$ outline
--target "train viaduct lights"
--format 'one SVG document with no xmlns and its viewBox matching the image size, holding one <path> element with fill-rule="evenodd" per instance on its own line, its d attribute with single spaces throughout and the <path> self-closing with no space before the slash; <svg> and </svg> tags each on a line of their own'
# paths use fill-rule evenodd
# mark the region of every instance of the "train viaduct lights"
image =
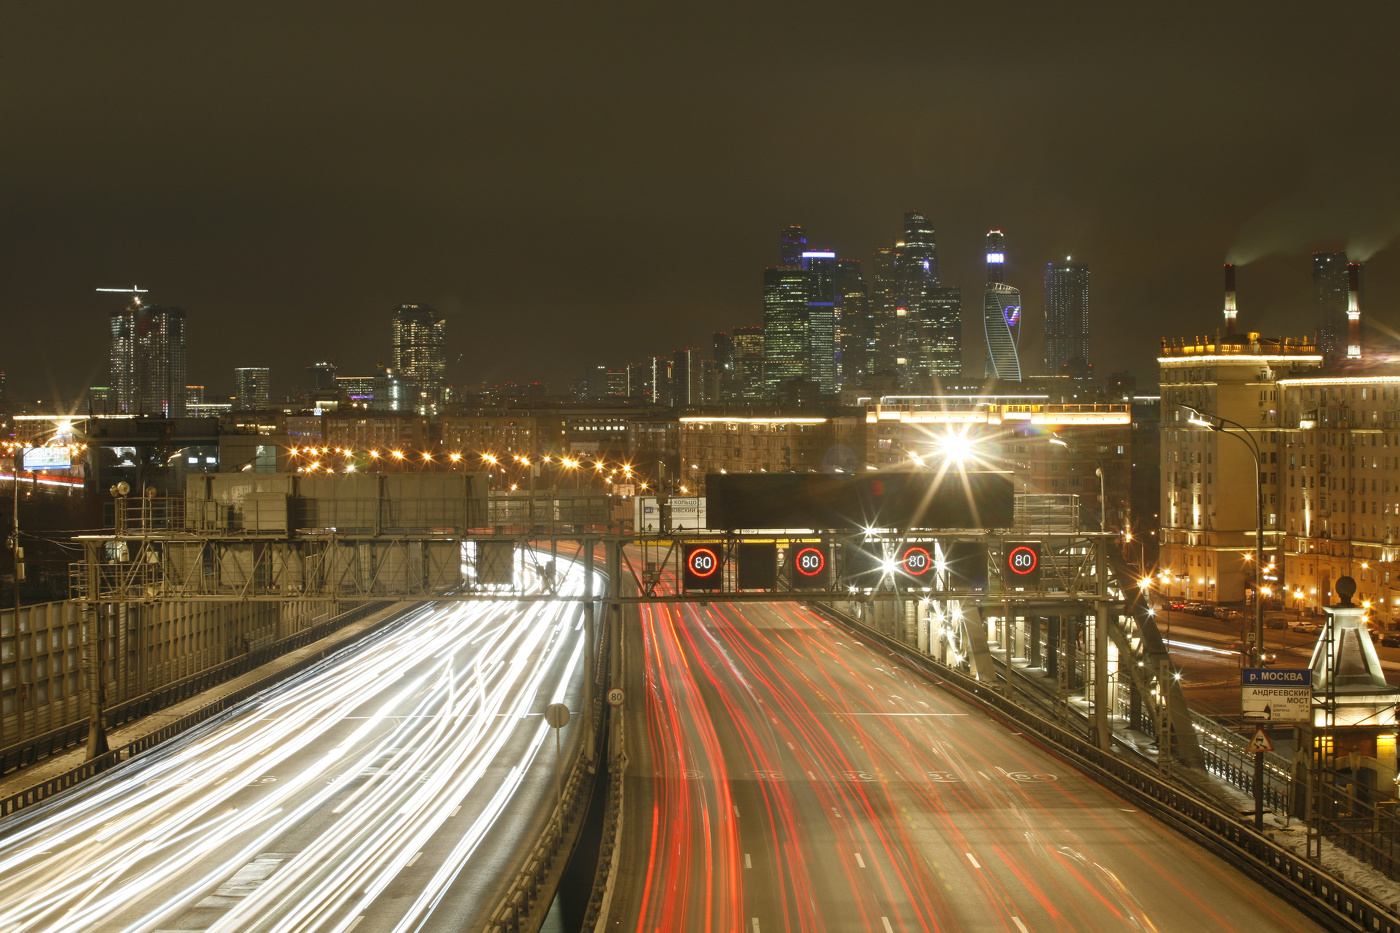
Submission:
<svg viewBox="0 0 1400 933">
<path fill-rule="evenodd" d="M 722 589 L 723 579 L 723 558 L 720 546 L 705 544 L 684 545 L 683 552 L 683 584 L 686 591 L 718 591 Z"/>
<path fill-rule="evenodd" d="M 827 584 L 830 559 L 827 546 L 820 544 L 794 544 L 790 550 L 790 584 L 795 589 L 824 589 Z"/>
<path fill-rule="evenodd" d="M 1041 569 L 1041 557 L 1039 542 L 1007 542 L 1004 546 L 1003 572 L 1005 584 L 1013 586 L 1033 587 L 1039 584 Z"/>
</svg>

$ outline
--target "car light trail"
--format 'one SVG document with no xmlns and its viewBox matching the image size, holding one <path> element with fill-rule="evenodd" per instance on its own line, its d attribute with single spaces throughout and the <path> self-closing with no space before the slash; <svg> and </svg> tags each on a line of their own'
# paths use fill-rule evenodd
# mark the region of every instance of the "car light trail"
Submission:
<svg viewBox="0 0 1400 933">
<path fill-rule="evenodd" d="M 584 660 L 579 603 L 490 603 L 417 610 L 407 620 L 341 659 L 308 672 L 186 736 L 91 781 L 54 802 L 11 818 L 0 846 L 0 928 L 7 932 L 100 929 L 151 931 L 182 926 L 181 918 L 198 913 L 198 929 L 213 931 L 347 930 L 373 912 L 374 926 L 399 931 L 422 930 L 521 789 L 551 732 L 540 715 L 547 702 L 562 700 L 579 681 Z M 582 570 L 576 563 L 559 560 L 562 592 L 582 594 Z M 552 793 L 538 801 L 552 807 Z"/>
</svg>

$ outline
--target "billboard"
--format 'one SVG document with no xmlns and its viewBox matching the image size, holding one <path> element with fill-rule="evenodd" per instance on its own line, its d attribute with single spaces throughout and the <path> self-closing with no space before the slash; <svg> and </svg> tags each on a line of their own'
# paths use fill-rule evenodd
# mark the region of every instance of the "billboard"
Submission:
<svg viewBox="0 0 1400 933">
<path fill-rule="evenodd" d="M 1009 528 L 1013 525 L 1014 485 L 1008 472 L 921 471 L 833 475 L 814 473 L 707 474 L 707 527 L 714 529 L 801 529 L 853 531 L 869 528 L 984 529 Z"/>
<path fill-rule="evenodd" d="M 71 468 L 71 448 L 66 446 L 23 448 L 18 469 L 30 471 L 67 470 Z"/>
</svg>

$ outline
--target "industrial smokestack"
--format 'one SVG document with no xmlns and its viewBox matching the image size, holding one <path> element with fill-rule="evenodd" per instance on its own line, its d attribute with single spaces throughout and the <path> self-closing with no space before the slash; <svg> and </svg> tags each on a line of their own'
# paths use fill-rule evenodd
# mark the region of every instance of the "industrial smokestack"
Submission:
<svg viewBox="0 0 1400 933">
<path fill-rule="evenodd" d="M 1360 359 L 1361 355 L 1360 338 L 1360 320 L 1361 312 L 1360 289 L 1360 281 L 1361 263 L 1349 263 L 1347 267 L 1348 277 L 1348 338 L 1347 359 Z"/>
<path fill-rule="evenodd" d="M 1225 275 L 1225 300 L 1224 311 L 1227 335 L 1235 335 L 1235 329 L 1237 313 L 1235 277 L 1235 264 L 1228 263 L 1224 265 Z"/>
</svg>

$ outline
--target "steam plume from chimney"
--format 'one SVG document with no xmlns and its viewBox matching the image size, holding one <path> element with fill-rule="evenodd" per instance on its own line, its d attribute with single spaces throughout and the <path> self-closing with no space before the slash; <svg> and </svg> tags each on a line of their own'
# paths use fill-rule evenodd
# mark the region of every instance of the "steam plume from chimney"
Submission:
<svg viewBox="0 0 1400 933">
<path fill-rule="evenodd" d="M 1360 291 L 1360 277 L 1361 263 L 1349 263 L 1347 267 L 1348 275 L 1348 338 L 1347 359 L 1360 359 L 1361 355 L 1360 340 L 1360 318 L 1361 314 Z"/>
</svg>

